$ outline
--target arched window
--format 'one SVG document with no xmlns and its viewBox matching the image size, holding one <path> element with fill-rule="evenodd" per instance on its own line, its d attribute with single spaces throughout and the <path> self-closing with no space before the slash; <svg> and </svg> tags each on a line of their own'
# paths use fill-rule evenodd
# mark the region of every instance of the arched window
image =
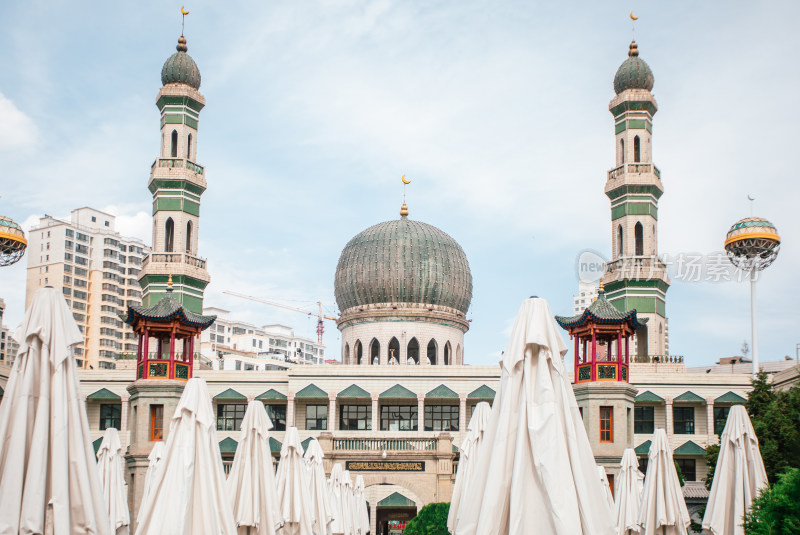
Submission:
<svg viewBox="0 0 800 535">
<path fill-rule="evenodd" d="M 177 157 L 178 134 L 178 133 L 174 129 L 171 135 L 171 157 Z"/>
<path fill-rule="evenodd" d="M 656 351 L 663 352 L 664 345 L 663 340 L 663 324 L 659 323 L 659 335 L 658 340 L 659 345 Z"/>
<path fill-rule="evenodd" d="M 369 363 L 373 365 L 379 364 L 380 358 L 380 344 L 377 339 L 373 338 L 370 344 L 370 359 Z"/>
<path fill-rule="evenodd" d="M 444 365 L 450 365 L 451 363 L 451 356 L 452 350 L 450 342 L 449 341 L 445 344 L 444 351 Z"/>
<path fill-rule="evenodd" d="M 635 255 L 639 256 L 643 256 L 643 227 L 641 222 L 637 222 L 634 228 L 635 236 Z"/>
<path fill-rule="evenodd" d="M 174 223 L 172 218 L 167 218 L 165 225 L 165 252 L 173 252 L 174 246 Z"/>
<path fill-rule="evenodd" d="M 621 164 L 625 164 L 625 144 L 623 139 L 620 139 L 620 160 Z"/>
<path fill-rule="evenodd" d="M 435 365 L 437 358 L 437 345 L 435 339 L 431 339 L 427 347 L 427 356 L 428 364 Z"/>
<path fill-rule="evenodd" d="M 192 237 L 193 225 L 191 221 L 187 222 L 186 237 L 186 246 L 185 248 L 187 253 L 192 253 Z"/>
<path fill-rule="evenodd" d="M 400 364 L 400 358 L 399 343 L 396 337 L 394 337 L 389 341 L 388 352 L 388 358 L 390 362 L 395 361 Z"/>
<path fill-rule="evenodd" d="M 348 343 L 346 343 L 345 346 L 343 364 L 348 365 L 346 364 L 350 364 L 350 348 Z"/>
<path fill-rule="evenodd" d="M 192 141 L 192 134 L 190 133 L 187 138 L 187 144 L 186 157 L 187 159 L 191 159 Z"/>
<path fill-rule="evenodd" d="M 420 364 L 419 355 L 419 343 L 416 338 L 412 338 L 410 342 L 408 343 L 407 348 L 407 360 L 413 360 L 416 364 Z"/>
<path fill-rule="evenodd" d="M 634 139 L 634 162 L 636 163 L 640 162 L 640 140 L 639 136 L 635 136 Z"/>
<path fill-rule="evenodd" d="M 648 335 L 647 326 L 643 325 L 637 329 L 636 334 L 637 352 L 637 356 L 642 357 L 648 356 Z"/>
<path fill-rule="evenodd" d="M 355 362 L 352 364 L 361 364 L 363 351 L 362 344 L 359 339 L 357 340 L 354 346 L 354 350 Z"/>
<path fill-rule="evenodd" d="M 617 256 L 622 258 L 623 253 L 624 235 L 622 225 L 618 225 L 617 240 Z"/>
</svg>

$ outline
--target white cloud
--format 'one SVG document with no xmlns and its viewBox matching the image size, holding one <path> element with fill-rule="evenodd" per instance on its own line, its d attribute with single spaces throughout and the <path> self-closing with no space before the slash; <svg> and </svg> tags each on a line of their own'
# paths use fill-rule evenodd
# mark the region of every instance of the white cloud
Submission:
<svg viewBox="0 0 800 535">
<path fill-rule="evenodd" d="M 31 149 L 38 142 L 38 130 L 33 120 L 16 106 L 12 101 L 0 93 L 0 151 L 25 150 Z"/>
</svg>

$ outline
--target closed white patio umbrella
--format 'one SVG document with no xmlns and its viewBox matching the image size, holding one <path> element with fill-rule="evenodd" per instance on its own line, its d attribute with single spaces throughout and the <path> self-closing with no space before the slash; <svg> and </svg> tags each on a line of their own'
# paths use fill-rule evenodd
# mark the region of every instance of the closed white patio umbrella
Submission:
<svg viewBox="0 0 800 535">
<path fill-rule="evenodd" d="M 129 535 L 130 516 L 128 506 L 128 488 L 125 482 L 125 460 L 117 428 L 107 428 L 104 433 L 103 439 L 98 449 L 97 456 L 98 467 L 111 526 L 117 535 Z"/>
<path fill-rule="evenodd" d="M 240 438 L 226 483 L 227 493 L 233 505 L 233 516 L 239 535 L 274 535 L 282 522 L 269 440 L 269 431 L 273 426 L 262 402 L 254 400 L 249 403 L 241 424 Z"/>
<path fill-rule="evenodd" d="M 447 525 L 450 533 L 455 533 L 458 519 L 458 513 L 464 488 L 469 486 L 469 479 L 473 472 L 483 441 L 483 436 L 488 423 L 491 407 L 487 402 L 480 402 L 474 407 L 467 434 L 460 447 L 460 455 L 456 477 L 448 515 Z"/>
<path fill-rule="evenodd" d="M 618 535 L 631 535 L 638 534 L 640 530 L 638 523 L 644 475 L 638 470 L 638 459 L 632 447 L 624 450 L 620 465 L 620 471 L 617 477 L 615 499 L 615 517 L 618 528 Z"/>
<path fill-rule="evenodd" d="M 144 504 L 146 503 L 150 494 L 156 469 L 162 459 L 164 451 L 164 441 L 158 441 L 154 443 L 150 453 L 148 456 L 148 467 L 145 476 L 145 482 L 143 488 L 143 492 L 139 510 L 137 517 L 137 523 L 142 522 L 142 512 Z"/>
<path fill-rule="evenodd" d="M 753 501 L 762 489 L 768 486 L 768 482 L 756 435 L 746 410 L 743 405 L 735 405 L 730 410 L 727 421 L 720 440 L 720 449 L 711 489 L 703 521 L 703 528 L 715 535 L 744 535 L 743 516 L 750 510 Z"/>
<path fill-rule="evenodd" d="M 690 524 L 690 518 L 674 464 L 672 453 L 665 431 L 659 428 L 654 433 L 649 453 L 647 472 L 645 478 L 639 517 L 640 533 L 644 535 L 685 535 Z"/>
<path fill-rule="evenodd" d="M 344 524 L 343 495 L 343 480 L 342 482 L 343 472 L 341 463 L 335 463 L 332 467 L 328 482 L 328 489 L 331 507 L 333 512 L 333 519 L 330 526 L 333 535 L 343 535 L 345 530 Z"/>
<path fill-rule="evenodd" d="M 366 535 L 370 530 L 370 523 L 364 491 L 365 491 L 365 483 L 362 475 L 357 475 L 354 488 L 354 519 L 355 531 L 357 535 Z"/>
<path fill-rule="evenodd" d="M 528 535 L 533 528 L 540 533 L 571 535 L 611 535 L 616 531 L 612 515 L 605 502 L 604 492 L 597 475 L 596 464 L 563 361 L 566 347 L 546 301 L 536 297 L 524 301 L 517 315 L 508 345 L 501 362 L 501 378 L 474 473 L 462 494 L 456 535 Z"/>
<path fill-rule="evenodd" d="M 354 513 L 354 488 L 352 479 L 349 471 L 345 469 L 342 473 L 342 504 L 344 523 L 344 535 L 356 535 L 356 519 Z"/>
<path fill-rule="evenodd" d="M 296 427 L 289 427 L 286 432 L 277 471 L 277 491 L 280 504 L 281 517 L 284 524 L 280 535 L 312 535 L 312 527 L 313 523 L 308 478 L 303 459 L 303 450 Z"/>
<path fill-rule="evenodd" d="M 607 503 L 610 510 L 614 512 L 614 499 L 610 487 L 610 483 L 609 483 L 605 468 L 601 465 L 597 465 L 598 476 L 603 487 Z"/>
<path fill-rule="evenodd" d="M 98 469 L 90 437 L 87 417 L 71 346 L 84 340 L 61 293 L 53 288 L 42 288 L 35 293 L 22 324 L 13 337 L 21 345 L 8 379 L 3 402 L 0 406 L 0 533 L 47 533 L 55 535 L 81 533 L 112 535 Z"/>
<path fill-rule="evenodd" d="M 153 483 L 146 503 L 142 504 L 141 520 L 136 531 L 136 535 L 188 535 L 198 533 L 212 533 L 216 535 L 236 535 L 231 504 L 225 488 L 225 477 L 216 432 L 216 421 L 206 383 L 202 378 L 192 378 L 187 382 L 171 422 L 162 458 L 155 470 Z"/>
<path fill-rule="evenodd" d="M 333 519 L 333 514 L 323 463 L 324 454 L 321 447 L 316 439 L 311 439 L 304 454 L 304 460 L 308 471 L 309 487 L 310 493 L 314 535 L 331 535 L 331 523 Z"/>
</svg>

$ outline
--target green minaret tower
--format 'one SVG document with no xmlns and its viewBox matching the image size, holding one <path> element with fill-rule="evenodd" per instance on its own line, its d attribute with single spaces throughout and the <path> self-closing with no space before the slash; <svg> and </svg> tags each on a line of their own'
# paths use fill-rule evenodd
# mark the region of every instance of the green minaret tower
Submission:
<svg viewBox="0 0 800 535">
<path fill-rule="evenodd" d="M 614 79 L 615 96 L 608 107 L 615 119 L 616 166 L 608 172 L 605 192 L 611 202 L 612 236 L 612 260 L 607 263 L 603 281 L 607 298 L 619 311 L 635 309 L 639 318 L 647 322 L 637 329 L 635 341 L 635 356 L 640 358 L 668 354 L 668 322 L 666 314 L 666 293 L 670 284 L 665 265 L 658 256 L 657 242 L 658 202 L 663 192 L 660 172 L 652 160 L 652 129 L 653 117 L 657 111 L 657 104 L 651 92 L 654 82 L 653 74 L 646 62 L 639 57 L 636 41 L 630 44 L 629 56 L 618 69 Z"/>
<path fill-rule="evenodd" d="M 202 313 L 204 290 L 210 280 L 205 259 L 199 257 L 197 252 L 201 195 L 206 189 L 205 169 L 196 162 L 199 114 L 205 105 L 205 99 L 199 92 L 201 77 L 197 65 L 187 53 L 186 39 L 182 36 L 178 40 L 177 52 L 167 59 L 161 71 L 162 87 L 157 96 L 156 104 L 161 113 L 161 144 L 160 155 L 152 165 L 148 187 L 153 196 L 153 241 L 151 254 L 144 259 L 139 281 L 143 289 L 142 306 L 151 307 L 166 294 L 168 277 L 172 276 L 174 287 L 173 297 L 187 309 L 196 313 Z"/>
</svg>

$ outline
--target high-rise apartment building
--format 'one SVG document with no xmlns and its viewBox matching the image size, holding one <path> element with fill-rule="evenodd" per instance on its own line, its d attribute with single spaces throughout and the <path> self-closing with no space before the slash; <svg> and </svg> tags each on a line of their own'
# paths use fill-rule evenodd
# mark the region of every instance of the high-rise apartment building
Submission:
<svg viewBox="0 0 800 535">
<path fill-rule="evenodd" d="M 5 301 L 0 298 L 0 363 L 11 363 L 15 360 L 16 354 L 19 348 L 19 344 L 11 337 L 11 331 L 8 326 L 4 325 L 3 320 L 3 316 L 5 309 Z"/>
<path fill-rule="evenodd" d="M 138 280 L 143 258 L 150 250 L 141 240 L 122 236 L 115 230 L 115 216 L 86 207 L 72 210 L 70 222 L 47 215 L 29 232 L 27 289 L 26 287 L 26 307 L 31 303 L 34 292 L 45 285 L 61 289 L 85 338 L 84 343 L 76 346 L 75 351 L 78 366 L 86 368 L 114 368 L 117 360 L 123 355 L 136 353 L 136 337 L 128 325 L 123 324 L 118 315 L 126 310 L 127 305 L 141 305 L 142 293 Z"/>
</svg>

